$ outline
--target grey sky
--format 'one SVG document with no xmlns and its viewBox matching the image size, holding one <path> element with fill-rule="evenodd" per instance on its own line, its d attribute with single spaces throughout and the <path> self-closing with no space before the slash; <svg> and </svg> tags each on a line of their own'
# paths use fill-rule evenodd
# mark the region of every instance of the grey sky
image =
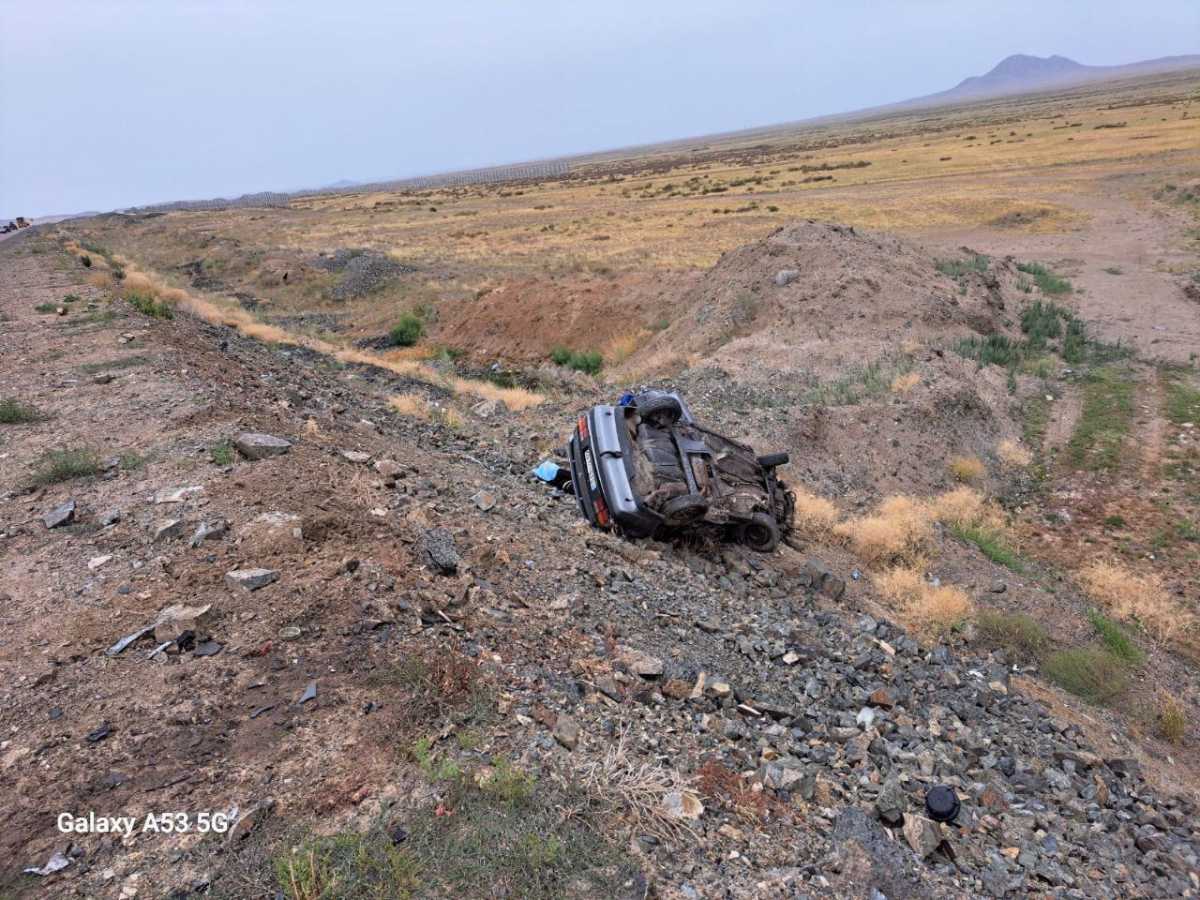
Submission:
<svg viewBox="0 0 1200 900">
<path fill-rule="evenodd" d="M 1014 53 L 1062 54 L 1091 65 L 1121 63 L 1200 50 L 1200 4 L 1195 0 L 909 0 L 843 0 L 835 4 L 740 0 L 609 0 L 579 4 L 568 0 L 397 2 L 277 0 L 0 0 L 0 214 L 30 216 L 154 202 L 316 186 L 342 179 L 394 177 L 544 157 L 787 121 L 895 101 L 944 89 Z"/>
</svg>

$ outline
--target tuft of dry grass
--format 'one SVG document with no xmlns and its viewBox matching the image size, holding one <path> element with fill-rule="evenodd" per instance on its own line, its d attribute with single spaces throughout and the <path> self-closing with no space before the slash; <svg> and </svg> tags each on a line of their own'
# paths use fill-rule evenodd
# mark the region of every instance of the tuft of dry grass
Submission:
<svg viewBox="0 0 1200 900">
<path fill-rule="evenodd" d="M 839 511 L 831 501 L 801 488 L 795 491 L 795 532 L 811 539 L 827 538 L 839 519 Z"/>
<path fill-rule="evenodd" d="M 616 337 L 607 344 L 602 353 L 604 360 L 611 366 L 619 365 L 634 354 L 653 333 L 645 329 L 639 329 L 628 334 Z"/>
<path fill-rule="evenodd" d="M 885 499 L 874 513 L 837 524 L 833 529 L 834 534 L 846 539 L 858 555 L 871 565 L 915 561 L 928 547 L 932 539 L 932 529 L 927 505 L 916 499 L 902 495 L 895 495 Z"/>
<path fill-rule="evenodd" d="M 965 483 L 974 483 L 983 479 L 986 474 L 986 467 L 981 460 L 974 456 L 959 455 L 949 458 L 948 469 L 954 480 Z"/>
<path fill-rule="evenodd" d="M 1155 574 L 1138 575 L 1118 564 L 1106 561 L 1097 561 L 1078 571 L 1078 579 L 1088 594 L 1119 619 L 1137 622 L 1151 635 L 1162 642 L 1181 638 L 1196 627 L 1196 616 L 1172 598 L 1159 577 Z"/>
<path fill-rule="evenodd" d="M 961 625 L 972 613 L 972 603 L 964 590 L 952 585 L 933 585 L 927 580 L 919 567 L 913 565 L 896 567 L 874 577 L 874 582 L 880 593 L 896 607 L 899 615 L 924 632 L 935 634 L 943 634 Z"/>
<path fill-rule="evenodd" d="M 997 454 L 1002 464 L 1009 467 L 1018 468 L 1028 466 L 1032 461 L 1032 453 L 1017 441 L 1012 439 L 1004 439 L 997 445 Z"/>
<path fill-rule="evenodd" d="M 892 393 L 901 394 L 907 394 L 921 382 L 921 375 L 915 371 L 896 375 L 893 379 L 890 386 Z"/>
<path fill-rule="evenodd" d="M 1187 726 L 1187 714 L 1184 706 L 1177 698 L 1162 690 L 1158 695 L 1157 704 L 1157 715 L 1158 733 L 1164 739 L 1173 744 L 1181 744 L 1186 734 Z"/>
<path fill-rule="evenodd" d="M 432 411 L 429 403 L 422 395 L 411 393 L 407 393 L 393 396 L 389 402 L 390 406 L 402 415 L 427 421 L 432 418 Z"/>
</svg>

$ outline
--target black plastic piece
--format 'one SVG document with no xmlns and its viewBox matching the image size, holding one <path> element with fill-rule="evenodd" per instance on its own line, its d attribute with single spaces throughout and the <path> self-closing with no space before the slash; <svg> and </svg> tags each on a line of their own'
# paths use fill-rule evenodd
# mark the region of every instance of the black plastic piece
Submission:
<svg viewBox="0 0 1200 900">
<path fill-rule="evenodd" d="M 949 823 L 954 821 L 960 812 L 961 806 L 959 799 L 953 789 L 946 785 L 935 785 L 926 793 L 925 802 L 926 810 L 929 816 L 933 821 L 941 823 Z"/>
</svg>

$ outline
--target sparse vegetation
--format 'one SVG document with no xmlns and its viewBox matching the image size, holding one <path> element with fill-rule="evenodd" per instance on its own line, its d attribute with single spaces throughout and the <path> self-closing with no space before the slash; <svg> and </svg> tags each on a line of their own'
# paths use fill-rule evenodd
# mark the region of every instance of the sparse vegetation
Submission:
<svg viewBox="0 0 1200 900">
<path fill-rule="evenodd" d="M 964 483 L 973 483 L 982 480 L 986 474 L 986 468 L 983 462 L 978 457 L 961 455 L 950 457 L 948 464 L 948 470 L 955 480 Z"/>
<path fill-rule="evenodd" d="M 1075 467 L 1096 470 L 1115 470 L 1121 463 L 1123 446 L 1132 426 L 1133 414 L 1134 379 L 1132 371 L 1122 366 L 1106 366 L 1089 373 L 1083 388 L 1082 408 L 1073 433 L 1067 445 L 1067 458 Z"/>
<path fill-rule="evenodd" d="M 410 312 L 404 314 L 392 328 L 389 333 L 389 340 L 393 346 L 406 347 L 413 346 L 421 339 L 424 334 L 425 327 L 423 318 L 415 313 Z"/>
<path fill-rule="evenodd" d="M 134 309 L 143 314 L 154 318 L 169 319 L 174 318 L 174 310 L 171 304 L 154 296 L 150 293 L 132 290 L 125 293 L 126 299 Z"/>
<path fill-rule="evenodd" d="M 603 356 L 597 351 L 576 351 L 563 347 L 557 347 L 552 350 L 551 359 L 555 364 L 583 372 L 590 375 L 598 375 L 603 365 Z"/>
<path fill-rule="evenodd" d="M 972 604 L 965 591 L 956 586 L 940 584 L 935 585 L 926 579 L 918 566 L 899 566 L 875 577 L 876 587 L 885 598 L 896 604 L 900 615 L 908 620 L 917 628 L 931 634 L 940 635 L 957 628 L 972 614 Z"/>
<path fill-rule="evenodd" d="M 1013 657 L 1026 661 L 1036 661 L 1043 657 L 1051 645 L 1050 636 L 1039 622 L 1027 614 L 1019 613 L 1006 613 L 987 610 L 979 613 L 976 622 L 981 638 L 987 643 L 1004 649 Z"/>
<path fill-rule="evenodd" d="M 899 494 L 885 499 L 874 513 L 840 523 L 833 528 L 835 534 L 849 541 L 855 552 L 869 564 L 885 564 L 915 561 L 933 540 L 928 509 L 919 501 Z"/>
<path fill-rule="evenodd" d="M 807 391 L 803 398 L 804 402 L 830 406 L 850 406 L 887 394 L 898 379 L 909 374 L 913 366 L 912 357 L 904 355 L 892 360 L 877 360 L 862 366 L 849 367 L 841 377 L 829 382 L 819 382 Z"/>
<path fill-rule="evenodd" d="M 1126 663 L 1132 665 L 1139 665 L 1145 660 L 1145 654 L 1130 638 L 1119 625 L 1096 610 L 1089 610 L 1088 618 L 1101 642 L 1109 652 Z"/>
<path fill-rule="evenodd" d="M 43 417 L 37 408 L 31 404 L 24 403 L 14 398 L 0 399 L 0 424 L 10 425 L 19 424 L 30 424 L 40 421 Z"/>
<path fill-rule="evenodd" d="M 937 271 L 952 278 L 959 279 L 969 274 L 986 272 L 990 264 L 990 258 L 983 254 L 973 254 L 964 259 L 943 259 L 935 261 L 935 267 Z"/>
<path fill-rule="evenodd" d="M 230 441 L 226 440 L 216 444 L 209 448 L 209 455 L 212 463 L 219 466 L 228 466 L 233 464 L 234 460 L 234 450 Z"/>
<path fill-rule="evenodd" d="M 826 539 L 839 519 L 839 513 L 836 506 L 826 498 L 813 494 L 801 487 L 795 490 L 795 529 L 798 534 L 813 539 Z"/>
<path fill-rule="evenodd" d="M 44 302 L 34 306 L 34 311 L 41 314 L 53 314 L 57 312 L 60 307 L 58 304 L 48 302 Z"/>
<path fill-rule="evenodd" d="M 983 525 L 950 525 L 950 531 L 956 538 L 975 545 L 989 560 L 1018 572 L 1023 570 L 1024 566 L 1019 556 L 1007 543 L 1006 535 L 1002 531 Z"/>
<path fill-rule="evenodd" d="M 88 449 L 59 449 L 47 451 L 42 457 L 35 471 L 34 480 L 36 484 L 52 484 L 97 475 L 101 470 L 101 463 L 97 453 Z"/>
<path fill-rule="evenodd" d="M 279 888 L 288 900 L 403 900 L 412 896 L 420 885 L 418 864 L 406 848 L 397 845 L 381 827 L 364 834 L 343 832 L 327 837 L 312 837 L 291 845 L 274 858 L 275 877 Z"/>
<path fill-rule="evenodd" d="M 1187 729 L 1187 714 L 1186 709 L 1182 702 L 1175 697 L 1165 692 L 1160 692 L 1157 704 L 1157 720 L 1159 736 L 1170 743 L 1178 745 L 1183 742 Z"/>
<path fill-rule="evenodd" d="M 1051 296 L 1065 295 L 1072 293 L 1072 285 L 1068 279 L 1060 277 L 1039 263 L 1017 263 L 1018 270 L 1033 277 L 1035 283 L 1044 294 Z"/>
<path fill-rule="evenodd" d="M 1126 689 L 1128 682 L 1128 671 L 1126 663 L 1102 647 L 1084 647 L 1059 651 L 1049 655 L 1042 666 L 1043 674 L 1054 683 L 1090 702 L 1101 704 L 1114 699 Z"/>
<path fill-rule="evenodd" d="M 1032 453 L 1018 442 L 1011 439 L 1004 439 L 997 445 L 997 455 L 1001 462 L 1006 466 L 1017 468 L 1028 466 L 1032 461 L 1033 457 Z"/>
<path fill-rule="evenodd" d="M 1196 620 L 1194 615 L 1179 604 L 1169 593 L 1157 575 L 1138 575 L 1115 563 L 1099 560 L 1082 569 L 1078 575 L 1080 582 L 1089 595 L 1119 620 L 1136 622 L 1158 640 L 1171 640 L 1193 630 Z"/>
</svg>

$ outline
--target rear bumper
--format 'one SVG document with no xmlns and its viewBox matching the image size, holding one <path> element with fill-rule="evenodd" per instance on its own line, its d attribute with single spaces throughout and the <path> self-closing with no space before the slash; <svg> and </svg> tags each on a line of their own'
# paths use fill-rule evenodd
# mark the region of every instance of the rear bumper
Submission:
<svg viewBox="0 0 1200 900">
<path fill-rule="evenodd" d="M 614 527 L 631 536 L 647 536 L 653 533 L 661 522 L 661 517 L 644 506 L 633 487 L 629 470 L 629 456 L 633 451 L 625 434 L 624 411 L 621 407 L 602 406 L 592 407 L 580 417 L 585 429 L 577 425 L 568 447 L 573 489 L 582 515 L 594 526 L 603 528 Z"/>
</svg>

